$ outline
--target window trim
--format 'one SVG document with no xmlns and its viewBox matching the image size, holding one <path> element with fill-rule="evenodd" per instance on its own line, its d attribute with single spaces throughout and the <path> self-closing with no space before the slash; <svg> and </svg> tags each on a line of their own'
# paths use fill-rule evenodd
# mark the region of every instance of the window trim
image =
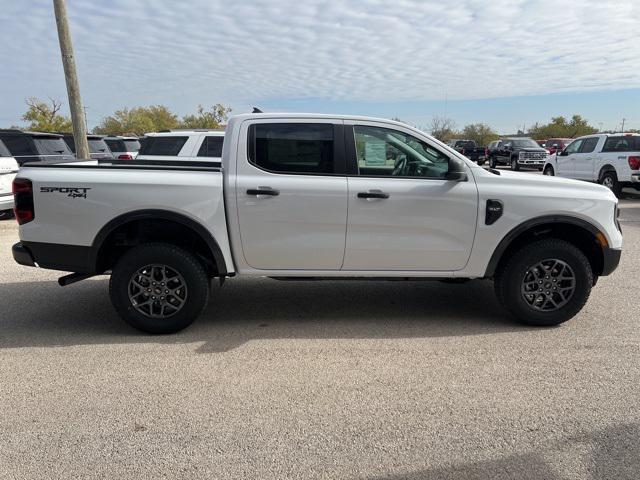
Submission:
<svg viewBox="0 0 640 480">
<path fill-rule="evenodd" d="M 449 172 L 462 171 L 468 174 L 465 168 L 464 162 L 460 161 L 459 167 L 452 157 L 437 147 L 412 133 L 407 133 L 400 129 L 382 125 L 359 123 L 353 123 L 355 124 L 345 125 L 345 140 L 349 170 L 348 177 L 384 179 L 404 180 L 408 179 L 411 180 L 440 181 L 449 181 L 444 178 L 440 177 L 410 176 L 363 175 L 359 173 L 355 135 L 355 126 L 381 128 L 399 132 L 406 135 L 410 135 L 415 137 L 443 155 L 448 159 Z M 451 169 L 452 163 L 460 169 Z"/>
<path fill-rule="evenodd" d="M 343 177 L 346 175 L 346 163 L 344 126 L 342 123 L 324 122 L 301 122 L 279 121 L 271 122 L 258 122 L 249 124 L 247 134 L 247 153 L 246 158 L 248 163 L 253 167 L 265 172 L 276 175 L 290 175 L 316 177 L 336 176 Z M 333 128 L 333 140 L 334 144 L 333 151 L 333 173 L 317 172 L 302 172 L 276 171 L 267 169 L 259 165 L 255 161 L 255 147 L 256 143 L 255 132 L 257 125 L 275 125 L 273 124 L 286 125 L 331 125 Z"/>
</svg>

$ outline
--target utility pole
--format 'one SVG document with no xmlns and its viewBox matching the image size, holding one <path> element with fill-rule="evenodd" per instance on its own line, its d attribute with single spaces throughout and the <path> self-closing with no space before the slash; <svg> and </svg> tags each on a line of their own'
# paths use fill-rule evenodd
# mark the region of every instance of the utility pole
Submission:
<svg viewBox="0 0 640 480">
<path fill-rule="evenodd" d="M 622 119 L 621 132 L 624 133 L 624 127 L 626 119 L 624 118 Z"/>
<path fill-rule="evenodd" d="M 90 155 L 87 138 L 87 131 L 77 75 L 72 42 L 68 22 L 65 0 L 53 0 L 55 14 L 61 53 L 71 115 L 76 153 L 77 158 L 89 159 Z"/>
</svg>

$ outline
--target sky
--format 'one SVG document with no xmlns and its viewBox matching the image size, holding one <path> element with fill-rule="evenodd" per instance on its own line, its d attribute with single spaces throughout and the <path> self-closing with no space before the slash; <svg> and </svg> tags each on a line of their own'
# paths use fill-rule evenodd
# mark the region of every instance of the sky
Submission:
<svg viewBox="0 0 640 480">
<path fill-rule="evenodd" d="M 558 115 L 582 114 L 596 127 L 619 130 L 623 117 L 627 128 L 640 128 L 640 1 L 634 0 L 224 0 L 67 0 L 81 90 L 90 128 L 119 108 L 162 104 L 181 115 L 194 112 L 197 105 L 228 104 L 239 114 L 257 105 L 265 111 L 298 111 L 395 117 L 426 129 L 434 115 L 451 117 L 460 128 L 468 123 L 485 122 L 501 133 L 510 133 Z M 0 0 L 0 126 L 20 125 L 26 97 L 53 98 L 67 102 L 52 0 Z"/>
</svg>

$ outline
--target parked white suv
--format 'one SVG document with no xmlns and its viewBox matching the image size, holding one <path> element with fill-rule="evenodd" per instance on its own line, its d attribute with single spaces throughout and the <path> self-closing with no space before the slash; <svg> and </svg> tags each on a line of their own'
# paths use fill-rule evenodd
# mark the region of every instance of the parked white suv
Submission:
<svg viewBox="0 0 640 480">
<path fill-rule="evenodd" d="M 14 201 L 12 191 L 12 182 L 19 169 L 19 166 L 16 160 L 11 154 L 2 141 L 0 139 L 0 219 L 2 219 L 10 217 L 14 205 Z"/>
<path fill-rule="evenodd" d="M 488 171 L 427 134 L 399 122 L 375 118 L 309 114 L 249 114 L 232 117 L 226 129 L 221 168 L 210 160 L 194 161 L 169 160 L 148 164 L 143 160 L 107 163 L 94 160 L 23 165 L 14 183 L 20 242 L 13 246 L 13 257 L 20 264 L 73 272 L 59 280 L 62 286 L 95 275 L 110 274 L 111 300 L 117 312 L 132 325 L 149 333 L 171 333 L 186 327 L 203 311 L 208 300 L 211 279 L 240 276 L 311 279 L 492 279 L 498 299 L 514 317 L 534 325 L 557 325 L 576 315 L 585 304 L 598 277 L 610 274 L 619 264 L 623 238 L 616 218 L 618 201 L 611 191 L 601 186 L 578 181 L 503 171 Z M 428 297 L 424 300 L 425 316 L 430 315 Z"/>
<path fill-rule="evenodd" d="M 195 129 L 197 130 L 175 130 L 147 134 L 143 137 L 142 146 L 136 159 L 148 162 L 173 160 L 178 161 L 200 161 L 211 160 L 220 164 L 225 131 L 220 130 Z"/>
<path fill-rule="evenodd" d="M 577 138 L 573 141 L 563 150 L 548 157 L 544 167 L 544 174 L 600 183 L 610 189 L 619 197 L 623 187 L 632 187 L 640 191 L 640 134 L 595 134 Z"/>
<path fill-rule="evenodd" d="M 111 151 L 113 157 L 117 160 L 130 160 L 136 158 L 136 157 L 141 146 L 138 137 L 114 136 L 108 136 L 103 139 Z"/>
</svg>

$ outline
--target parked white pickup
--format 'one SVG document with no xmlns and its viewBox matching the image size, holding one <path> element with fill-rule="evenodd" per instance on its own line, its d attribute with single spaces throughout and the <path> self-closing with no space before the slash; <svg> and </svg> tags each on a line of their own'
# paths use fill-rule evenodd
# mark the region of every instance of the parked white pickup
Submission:
<svg viewBox="0 0 640 480">
<path fill-rule="evenodd" d="M 185 328 L 202 312 L 208 300 L 210 279 L 240 275 L 283 278 L 493 279 L 498 299 L 514 317 L 533 325 L 554 325 L 572 318 L 584 305 L 598 276 L 610 274 L 618 265 L 623 238 L 616 220 L 617 198 L 605 187 L 572 180 L 485 170 L 429 135 L 401 123 L 375 118 L 306 114 L 257 114 L 231 117 L 225 133 L 221 168 L 210 161 L 163 160 L 150 164 L 143 159 L 109 163 L 96 161 L 44 162 L 24 165 L 14 183 L 20 242 L 13 247 L 13 256 L 19 264 L 75 272 L 59 281 L 64 285 L 95 275 L 111 273 L 110 292 L 114 308 L 129 323 L 147 332 L 166 333 Z"/>
<path fill-rule="evenodd" d="M 597 134 L 578 138 L 573 141 L 563 150 L 549 156 L 544 167 L 544 174 L 600 183 L 610 189 L 619 197 L 623 187 L 632 187 L 640 190 L 640 134 Z"/>
</svg>

